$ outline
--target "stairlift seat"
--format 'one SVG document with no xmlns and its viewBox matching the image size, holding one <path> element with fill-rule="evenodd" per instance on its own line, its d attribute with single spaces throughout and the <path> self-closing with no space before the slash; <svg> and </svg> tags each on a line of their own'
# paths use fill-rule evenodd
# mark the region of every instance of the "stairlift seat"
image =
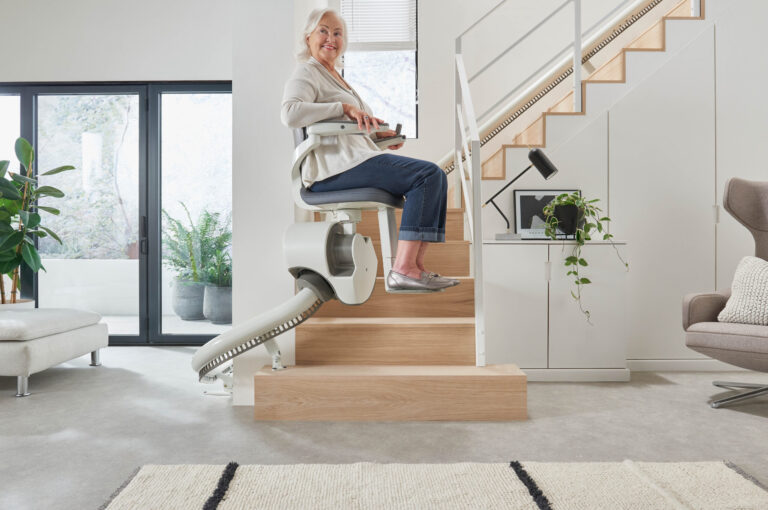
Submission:
<svg viewBox="0 0 768 510">
<path fill-rule="evenodd" d="M 355 202 L 374 202 L 388 207 L 397 208 L 403 208 L 404 204 L 404 197 L 393 195 L 381 189 L 369 187 L 334 191 L 314 192 L 303 187 L 300 192 L 302 200 L 310 205 L 324 205 L 340 203 L 344 203 L 351 207 Z"/>
</svg>

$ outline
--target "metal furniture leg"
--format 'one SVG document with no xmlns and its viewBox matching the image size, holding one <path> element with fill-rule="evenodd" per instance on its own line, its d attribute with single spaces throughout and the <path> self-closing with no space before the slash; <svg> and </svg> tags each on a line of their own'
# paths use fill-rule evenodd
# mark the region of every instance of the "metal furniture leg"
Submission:
<svg viewBox="0 0 768 510">
<path fill-rule="evenodd" d="M 100 357 L 100 349 L 98 349 L 91 352 L 91 361 L 90 366 L 101 366 Z"/>
<path fill-rule="evenodd" d="M 16 397 L 24 397 L 30 395 L 28 388 L 29 376 L 17 376 L 17 392 Z"/>
<path fill-rule="evenodd" d="M 709 405 L 713 408 L 719 408 L 725 405 L 753 398 L 764 394 L 768 394 L 768 385 L 757 385 L 749 384 L 749 385 L 738 383 L 721 383 L 724 384 L 729 384 L 729 386 L 723 386 L 716 384 L 716 386 L 729 388 L 734 387 L 742 387 L 751 388 L 750 391 L 745 392 L 715 401 Z"/>
<path fill-rule="evenodd" d="M 768 386 L 764 384 L 746 383 L 728 382 L 722 381 L 714 381 L 713 385 L 718 387 L 725 388 L 748 389 L 756 389 L 766 387 Z"/>
<path fill-rule="evenodd" d="M 395 211 L 393 208 L 381 208 L 378 212 L 378 218 L 380 233 L 382 257 L 382 264 L 385 288 L 388 291 L 387 276 L 392 268 L 396 255 L 398 238 Z"/>
</svg>

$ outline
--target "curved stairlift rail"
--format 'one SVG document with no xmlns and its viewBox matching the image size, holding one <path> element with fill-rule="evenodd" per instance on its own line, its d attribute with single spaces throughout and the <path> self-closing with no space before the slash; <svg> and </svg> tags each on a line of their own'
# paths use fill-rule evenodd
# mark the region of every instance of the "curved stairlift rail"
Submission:
<svg viewBox="0 0 768 510">
<path fill-rule="evenodd" d="M 193 357 L 192 367 L 199 375 L 200 382 L 212 382 L 216 376 L 228 370 L 234 357 L 260 345 L 264 344 L 272 357 L 279 356 L 274 337 L 294 328 L 311 317 L 320 307 L 324 301 L 310 287 L 305 287 L 286 302 L 233 327 L 199 348 Z"/>
</svg>

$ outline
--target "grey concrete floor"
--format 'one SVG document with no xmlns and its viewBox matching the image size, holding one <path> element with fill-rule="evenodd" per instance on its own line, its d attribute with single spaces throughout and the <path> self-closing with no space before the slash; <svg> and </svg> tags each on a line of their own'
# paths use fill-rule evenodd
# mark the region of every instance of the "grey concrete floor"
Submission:
<svg viewBox="0 0 768 510">
<path fill-rule="evenodd" d="M 683 461 L 730 460 L 764 483 L 768 483 L 768 396 L 726 409 L 713 410 L 706 404 L 711 397 L 724 393 L 710 384 L 713 379 L 759 382 L 768 381 L 768 375 L 748 372 L 723 373 L 647 372 L 634 374 L 630 383 L 529 383 L 529 421 L 505 423 L 255 423 L 249 407 L 232 407 L 228 397 L 206 396 L 188 365 L 194 348 L 111 347 L 102 351 L 103 367 L 89 367 L 87 356 L 30 377 L 31 397 L 15 398 L 15 378 L 0 377 L 0 508 L 7 510 L 46 509 L 97 509 L 136 468 L 144 464 L 208 463 L 221 465 L 233 460 L 242 464 L 386 462 L 421 463 L 461 462 L 506 462 L 513 459 L 544 461 Z"/>
</svg>

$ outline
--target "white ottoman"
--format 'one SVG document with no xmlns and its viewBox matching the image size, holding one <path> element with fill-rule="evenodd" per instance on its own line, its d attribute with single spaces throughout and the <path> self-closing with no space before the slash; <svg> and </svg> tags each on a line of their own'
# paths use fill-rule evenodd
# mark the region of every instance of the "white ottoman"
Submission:
<svg viewBox="0 0 768 510">
<path fill-rule="evenodd" d="M 17 376 L 17 396 L 28 396 L 28 376 L 58 364 L 81 356 L 91 352 L 91 366 L 100 366 L 98 349 L 108 346 L 108 333 L 106 324 L 99 324 L 101 316 L 96 313 L 70 309 L 26 309 L 10 311 L 0 311 L 0 376 Z"/>
</svg>

